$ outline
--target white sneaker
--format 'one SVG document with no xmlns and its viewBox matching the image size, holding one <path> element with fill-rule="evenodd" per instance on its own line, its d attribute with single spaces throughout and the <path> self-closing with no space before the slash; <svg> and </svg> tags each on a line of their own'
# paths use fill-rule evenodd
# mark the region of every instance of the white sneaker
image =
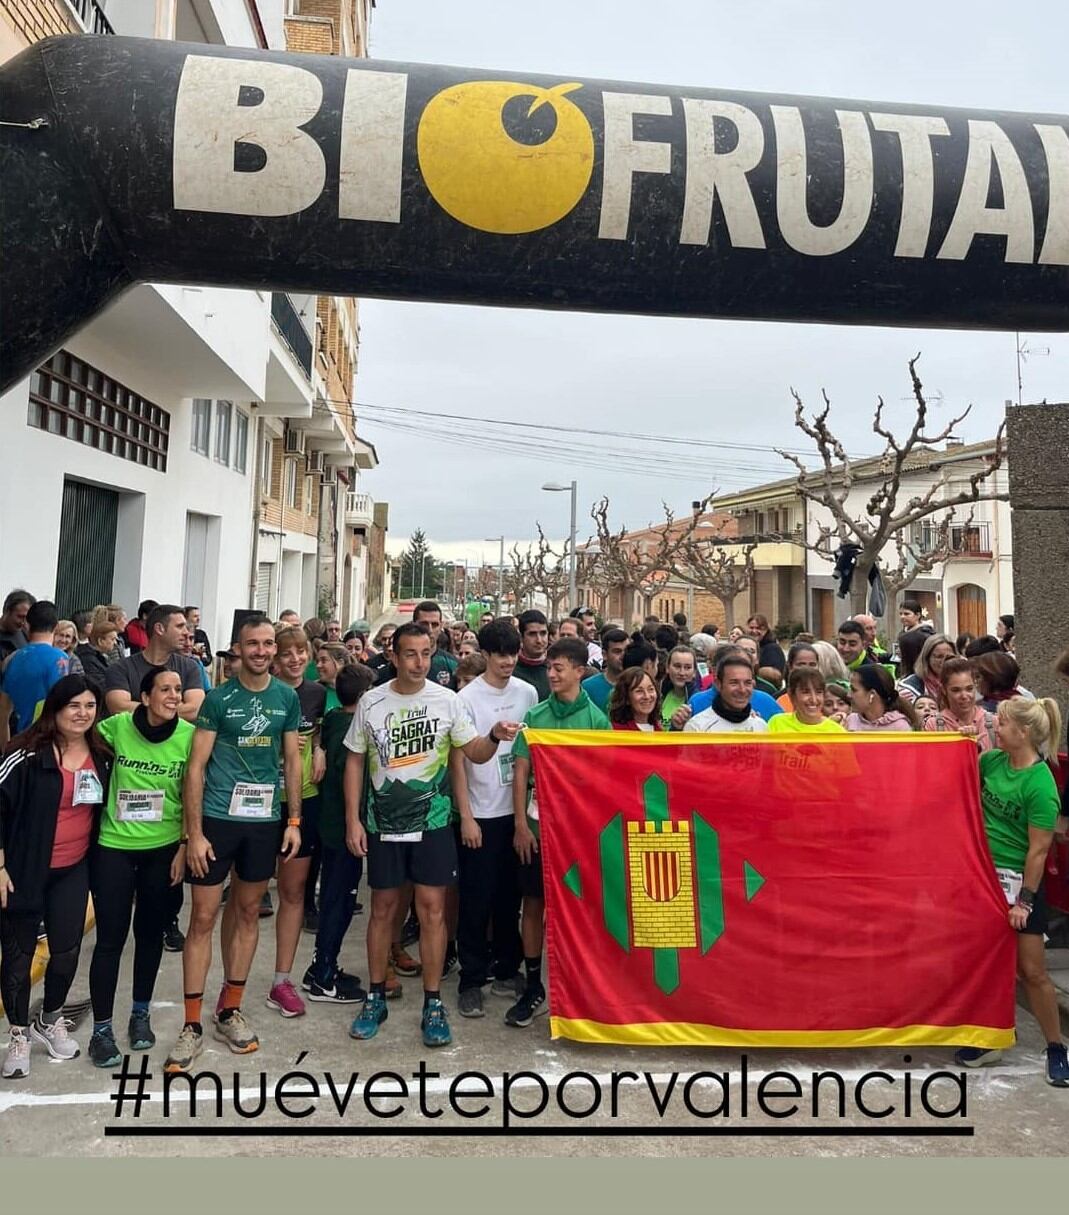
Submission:
<svg viewBox="0 0 1069 1215">
<path fill-rule="evenodd" d="M 79 1043 L 68 1035 L 68 1029 L 73 1027 L 73 1022 L 62 1016 L 58 1017 L 53 1025 L 43 1025 L 39 1014 L 30 1025 L 30 1036 L 46 1048 L 53 1059 L 66 1061 L 76 1058 L 80 1053 Z"/>
<path fill-rule="evenodd" d="M 10 1039 L 2 1069 L 2 1077 L 6 1079 L 27 1078 L 30 1072 L 31 1050 L 31 1044 L 25 1029 L 18 1027 L 12 1027 L 10 1031 Z"/>
</svg>

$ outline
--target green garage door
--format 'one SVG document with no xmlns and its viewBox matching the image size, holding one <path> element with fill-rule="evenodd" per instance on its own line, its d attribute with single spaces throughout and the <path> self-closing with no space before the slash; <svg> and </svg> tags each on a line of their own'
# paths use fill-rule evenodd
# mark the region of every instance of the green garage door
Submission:
<svg viewBox="0 0 1069 1215">
<path fill-rule="evenodd" d="M 61 617 L 69 617 L 77 610 L 91 610 L 94 606 L 112 602 L 114 562 L 119 494 L 114 491 L 67 479 L 64 483 L 56 587 L 56 604 Z"/>
</svg>

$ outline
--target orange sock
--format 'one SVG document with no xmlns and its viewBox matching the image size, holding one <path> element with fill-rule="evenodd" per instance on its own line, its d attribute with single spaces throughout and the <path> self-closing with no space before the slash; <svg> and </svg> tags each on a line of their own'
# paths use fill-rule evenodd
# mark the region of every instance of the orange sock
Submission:
<svg viewBox="0 0 1069 1215">
<path fill-rule="evenodd" d="M 234 981 L 227 979 L 224 984 L 223 999 L 223 1010 L 240 1008 L 246 980 Z"/>
<path fill-rule="evenodd" d="M 203 993 L 185 993 L 184 997 L 185 1019 L 185 1023 L 190 1024 L 199 1024 L 201 1020 Z"/>
</svg>

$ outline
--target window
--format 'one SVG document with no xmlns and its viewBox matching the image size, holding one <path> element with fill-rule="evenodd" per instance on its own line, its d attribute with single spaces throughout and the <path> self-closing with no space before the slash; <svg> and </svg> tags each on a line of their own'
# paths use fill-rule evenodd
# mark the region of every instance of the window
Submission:
<svg viewBox="0 0 1069 1215">
<path fill-rule="evenodd" d="M 273 456 L 273 444 L 270 437 L 264 437 L 260 454 L 260 470 L 261 492 L 262 496 L 270 496 L 271 490 L 271 484 Z"/>
<path fill-rule="evenodd" d="M 291 458 L 285 460 L 284 504 L 294 509 L 297 505 L 297 461 Z"/>
<path fill-rule="evenodd" d="M 249 421 L 249 416 L 239 409 L 236 414 L 235 424 L 233 468 L 241 474 L 246 474 L 247 464 L 247 456 Z"/>
<path fill-rule="evenodd" d="M 162 472 L 166 472 L 170 419 L 170 414 L 62 350 L 35 371 L 31 384 L 28 413 L 28 425 Z"/>
<path fill-rule="evenodd" d="M 212 401 L 205 399 L 194 399 L 192 405 L 191 446 L 192 450 L 207 457 L 210 450 L 211 418 Z"/>
<path fill-rule="evenodd" d="M 230 458 L 231 432 L 231 422 L 233 410 L 233 406 L 230 401 L 216 401 L 215 454 L 216 461 L 224 465 L 228 465 Z"/>
</svg>

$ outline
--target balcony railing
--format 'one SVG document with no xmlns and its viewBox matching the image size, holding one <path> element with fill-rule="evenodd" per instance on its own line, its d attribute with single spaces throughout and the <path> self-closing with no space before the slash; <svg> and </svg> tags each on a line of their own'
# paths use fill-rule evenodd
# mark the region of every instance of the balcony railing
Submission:
<svg viewBox="0 0 1069 1215">
<path fill-rule="evenodd" d="M 310 381 L 312 368 L 312 341 L 299 316 L 290 298 L 286 293 L 273 292 L 271 302 L 271 314 L 274 325 L 295 359 Z"/>
<path fill-rule="evenodd" d="M 365 528 L 371 526 L 374 520 L 374 499 L 368 494 L 355 491 L 347 491 L 345 498 L 345 522 L 347 526 L 357 528 Z"/>
<path fill-rule="evenodd" d="M 88 33 L 104 35 L 114 35 L 115 31 L 106 17 L 97 0 L 66 0 L 68 7 L 72 10 L 82 26 Z"/>
<path fill-rule="evenodd" d="M 948 543 L 949 556 L 962 557 L 991 558 L 992 552 L 989 521 L 967 523 L 952 523 L 949 528 Z M 937 546 L 939 539 L 939 525 L 922 523 L 919 529 L 917 541 L 918 551 L 923 554 L 932 552 Z"/>
</svg>

